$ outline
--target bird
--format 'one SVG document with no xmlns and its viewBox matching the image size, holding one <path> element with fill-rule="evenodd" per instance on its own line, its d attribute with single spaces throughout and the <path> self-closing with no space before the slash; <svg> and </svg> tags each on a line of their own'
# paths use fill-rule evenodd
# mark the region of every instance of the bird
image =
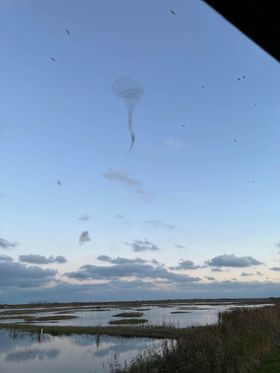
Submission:
<svg viewBox="0 0 280 373">
<path fill-rule="evenodd" d="M 201 88 L 205 88 L 207 86 L 203 85 L 202 84 Z"/>
<path fill-rule="evenodd" d="M 238 78 L 236 79 L 240 81 L 241 79 L 242 78 Z"/>
<path fill-rule="evenodd" d="M 252 180 L 251 183 L 255 183 L 255 180 Z"/>
<path fill-rule="evenodd" d="M 62 184 L 60 180 L 57 180 L 57 184 L 58 186 L 62 186 Z"/>
<path fill-rule="evenodd" d="M 175 17 L 176 15 L 176 14 L 174 10 L 170 9 L 170 11 Z"/>
<path fill-rule="evenodd" d="M 56 59 L 52 57 L 49 58 L 54 62 L 56 62 Z"/>
<path fill-rule="evenodd" d="M 70 35 L 70 31 L 66 28 L 65 29 L 66 33 L 69 35 Z"/>
<path fill-rule="evenodd" d="M 241 77 L 244 79 L 247 77 L 244 75 Z"/>
<path fill-rule="evenodd" d="M 186 127 L 186 123 L 185 123 L 180 126 L 182 127 Z"/>
<path fill-rule="evenodd" d="M 233 138 L 233 141 L 236 143 L 238 143 L 238 140 L 235 138 Z"/>
</svg>

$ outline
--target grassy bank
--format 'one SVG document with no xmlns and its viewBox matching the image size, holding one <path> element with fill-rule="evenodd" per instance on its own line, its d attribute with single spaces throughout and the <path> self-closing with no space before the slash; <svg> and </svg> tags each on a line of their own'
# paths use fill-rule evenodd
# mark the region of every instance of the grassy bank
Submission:
<svg viewBox="0 0 280 373">
<path fill-rule="evenodd" d="M 192 328 L 190 333 L 186 336 L 182 336 L 177 339 L 177 343 L 170 346 L 164 346 L 162 355 L 150 352 L 136 358 L 129 368 L 122 370 L 116 370 L 116 372 L 137 373 L 160 373 L 176 371 L 176 373 L 235 373 L 256 372 L 258 365 L 265 355 L 274 349 L 279 345 L 280 337 L 280 304 L 272 307 L 259 308 L 255 309 L 238 309 L 231 312 L 221 314 L 218 325 L 204 327 Z M 264 370 L 258 372 L 270 372 Z"/>
<path fill-rule="evenodd" d="M 180 338 L 180 336 L 187 335 L 192 332 L 192 328 L 178 328 L 167 326 L 108 326 L 92 327 L 76 326 L 42 325 L 26 324 L 8 323 L 0 324 L 0 330 L 10 330 L 14 332 L 21 332 L 40 333 L 42 326 L 44 331 L 44 332 L 54 336 L 63 335 L 83 334 L 94 335 L 105 335 L 127 337 L 137 337 L 158 338 L 162 339 L 169 338 L 173 339 Z"/>
</svg>

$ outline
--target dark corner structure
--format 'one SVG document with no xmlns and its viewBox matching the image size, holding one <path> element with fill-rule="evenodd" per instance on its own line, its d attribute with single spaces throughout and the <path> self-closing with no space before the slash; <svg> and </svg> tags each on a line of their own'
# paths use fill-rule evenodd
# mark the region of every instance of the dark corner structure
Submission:
<svg viewBox="0 0 280 373">
<path fill-rule="evenodd" d="M 280 62 L 280 11 L 279 13 L 280 6 L 279 2 L 274 0 L 203 0 L 246 35 L 271 55 Z"/>
</svg>

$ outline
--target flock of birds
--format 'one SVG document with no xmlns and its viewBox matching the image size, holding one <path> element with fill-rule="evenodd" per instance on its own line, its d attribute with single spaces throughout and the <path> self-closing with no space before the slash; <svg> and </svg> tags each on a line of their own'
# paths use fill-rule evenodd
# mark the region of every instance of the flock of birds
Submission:
<svg viewBox="0 0 280 373">
<path fill-rule="evenodd" d="M 131 79 L 126 77 L 119 79 L 113 83 L 112 92 L 117 96 L 123 98 L 126 104 L 128 111 L 128 118 L 129 116 L 128 125 L 131 138 L 131 144 L 128 153 L 131 151 L 135 141 L 135 134 L 133 130 L 132 123 L 132 119 L 133 109 L 136 104 L 136 100 L 143 94 L 143 90 L 139 84 Z M 89 231 L 83 231 L 79 237 L 79 241 L 80 245 L 90 241 Z M 123 84 L 122 80 L 130 80 L 130 81 L 125 88 L 124 84 L 117 93 L 114 86 L 117 82 Z M 240 77 L 237 77 L 237 80 L 240 81 L 247 78 L 244 74 Z M 69 36 L 72 34 L 68 28 L 65 28 L 65 33 Z M 57 186 L 62 187 L 62 183 L 60 180 L 56 180 Z M 170 13 L 174 16 L 176 16 L 176 12 L 172 9 L 170 9 Z M 50 57 L 51 62 L 56 62 L 56 59 L 54 57 Z M 236 138 L 232 138 L 234 143 L 238 143 L 238 140 Z M 187 126 L 187 123 L 184 123 L 180 126 L 184 128 Z M 201 85 L 201 89 L 205 89 L 207 85 Z M 255 180 L 252 180 L 251 183 L 255 183 Z M 132 85 L 134 82 L 134 88 Z M 253 105 L 256 106 L 256 104 Z"/>
</svg>

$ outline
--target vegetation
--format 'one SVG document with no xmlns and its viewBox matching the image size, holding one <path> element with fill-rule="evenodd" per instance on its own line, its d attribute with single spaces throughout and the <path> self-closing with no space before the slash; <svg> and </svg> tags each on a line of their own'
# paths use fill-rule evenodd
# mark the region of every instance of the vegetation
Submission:
<svg viewBox="0 0 280 373">
<path fill-rule="evenodd" d="M 126 318 L 128 319 L 113 320 L 109 322 L 110 325 L 114 325 L 131 324 L 143 324 L 148 322 L 148 320 L 144 319 L 138 319 L 130 318 Z"/>
<path fill-rule="evenodd" d="M 141 317 L 145 314 L 142 312 L 123 312 L 125 313 L 121 313 L 113 315 L 113 317 L 126 317 L 124 318 L 128 317 L 126 318 L 135 317 L 133 318 L 137 317 Z"/>
<path fill-rule="evenodd" d="M 123 369 L 117 369 L 116 372 L 137 373 L 164 373 L 175 371 L 178 373 L 232 373 L 255 372 L 258 364 L 267 353 L 273 350 L 279 341 L 280 337 L 280 304 L 273 307 L 269 307 L 250 309 L 236 309 L 230 312 L 225 312 L 219 315 L 219 321 L 217 325 L 191 328 L 187 336 L 185 335 L 178 337 L 176 343 L 164 346 L 162 353 L 149 352 L 141 355 L 134 360 L 129 368 Z M 271 362 L 266 364 L 279 364 L 279 354 L 276 361 Z M 262 373 L 270 371 L 263 370 Z M 270 372 L 277 372 L 277 369 Z M 275 358 L 276 355 L 271 355 Z"/>
<path fill-rule="evenodd" d="M 8 316 L 0 317 L 0 321 L 3 320 L 23 320 L 26 322 L 38 322 L 51 321 L 68 320 L 72 319 L 77 318 L 77 316 L 67 315 L 55 315 L 40 317 L 36 317 L 28 315 L 19 315 L 15 316 Z"/>
<path fill-rule="evenodd" d="M 273 373 L 280 372 L 280 349 L 278 346 L 278 349 L 268 354 L 262 362 L 259 368 L 257 370 L 256 368 L 256 373 Z"/>
<path fill-rule="evenodd" d="M 184 335 L 185 337 L 192 330 L 189 328 L 181 328 L 179 329 L 174 327 L 162 325 L 163 326 L 140 325 L 134 326 L 132 325 L 128 327 L 124 326 L 103 326 L 105 327 L 98 326 L 94 327 L 76 326 L 46 325 L 42 325 L 15 323 L 0 323 L 0 330 L 11 330 L 14 332 L 19 331 L 39 334 L 43 327 L 44 332 L 53 336 L 62 335 L 85 334 L 90 335 L 104 335 L 128 337 L 142 337 L 166 339 L 167 338 L 174 339 Z"/>
</svg>

